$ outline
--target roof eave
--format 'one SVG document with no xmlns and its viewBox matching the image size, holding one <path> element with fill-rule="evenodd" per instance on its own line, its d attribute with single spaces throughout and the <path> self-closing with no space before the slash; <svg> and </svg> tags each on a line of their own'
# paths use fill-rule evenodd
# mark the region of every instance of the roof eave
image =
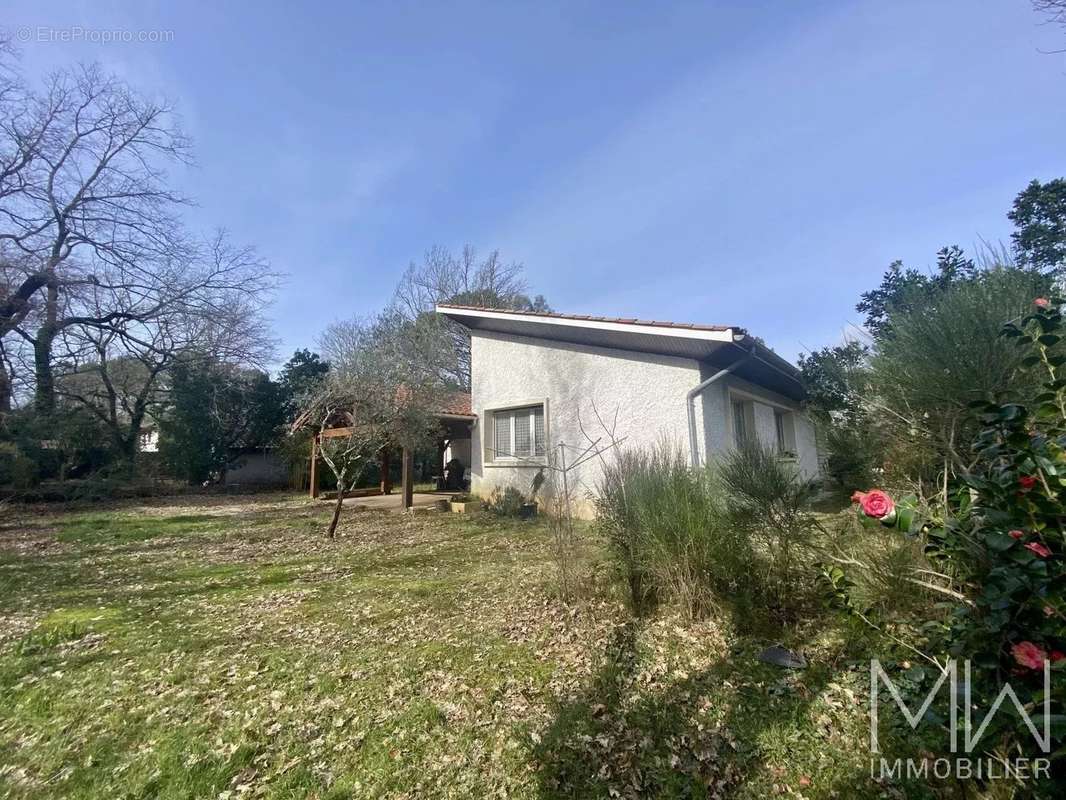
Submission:
<svg viewBox="0 0 1066 800">
<path fill-rule="evenodd" d="M 437 312 L 469 327 L 467 322 L 479 319 L 508 321 L 520 318 L 524 321 L 556 327 L 583 328 L 593 330 L 629 333 L 639 333 L 657 336 L 691 339 L 704 341 L 733 342 L 735 336 L 744 332 L 739 328 L 724 326 L 719 330 L 669 325 L 653 325 L 636 322 L 615 322 L 585 319 L 569 316 L 553 316 L 502 311 L 479 310 L 439 304 L 435 307 Z"/>
</svg>

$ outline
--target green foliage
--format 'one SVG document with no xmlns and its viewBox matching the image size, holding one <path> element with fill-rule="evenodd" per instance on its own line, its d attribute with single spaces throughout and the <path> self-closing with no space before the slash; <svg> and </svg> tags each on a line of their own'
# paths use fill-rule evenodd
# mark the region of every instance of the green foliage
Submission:
<svg viewBox="0 0 1066 800">
<path fill-rule="evenodd" d="M 1004 674 L 1012 672 L 1011 687 L 1023 691 L 1022 702 L 1038 701 L 1043 684 L 1041 671 L 1025 665 L 1013 650 L 1025 643 L 1034 644 L 1044 659 L 1066 651 L 1066 576 L 1063 493 L 1066 487 L 1066 358 L 1057 353 L 1063 331 L 1062 300 L 1058 298 L 1004 327 L 1003 338 L 1044 375 L 1042 390 L 1029 404 L 984 402 L 977 405 L 983 427 L 974 444 L 979 463 L 966 477 L 967 492 L 961 492 L 942 526 L 929 531 L 930 551 L 934 557 L 952 564 L 968 587 L 972 603 L 958 606 L 950 638 L 954 654 L 972 659 L 978 672 L 975 681 L 992 696 L 998 692 Z M 997 720 L 1000 736 L 1011 737 L 1022 749 L 1032 748 L 1032 740 L 1016 719 L 1012 731 L 1005 718 Z M 1065 663 L 1057 663 L 1058 680 L 1051 681 L 1056 713 L 1062 714 L 1066 700 L 1060 676 Z M 1056 737 L 1062 744 L 1064 732 L 1060 729 Z"/>
<path fill-rule="evenodd" d="M 484 506 L 487 511 L 501 517 L 518 517 L 522 506 L 526 501 L 523 493 L 516 488 L 509 486 L 502 491 L 498 488 L 494 488 L 490 496 L 485 502 Z"/>
<path fill-rule="evenodd" d="M 304 400 L 310 396 L 329 372 L 330 364 L 320 358 L 318 354 L 306 349 L 298 349 L 283 366 L 279 374 L 277 383 L 282 403 L 290 420 L 295 418 Z"/>
<path fill-rule="evenodd" d="M 1044 183 L 1034 179 L 1016 198 L 1008 217 L 1018 228 L 1011 236 L 1016 257 L 1020 263 L 1046 271 L 1059 271 L 1066 262 L 1066 178 L 1058 178 Z"/>
<path fill-rule="evenodd" d="M 659 598 L 672 600 L 691 616 L 701 616 L 723 601 L 746 595 L 752 557 L 751 549 L 741 529 L 732 524 L 724 494 L 710 472 L 691 470 L 683 453 L 665 444 L 652 450 L 624 449 L 605 467 L 597 492 L 598 527 L 605 539 L 614 569 L 627 588 L 629 604 L 638 612 Z"/>
<path fill-rule="evenodd" d="M 842 345 L 828 347 L 800 356 L 799 365 L 806 390 L 809 408 L 823 415 L 838 414 L 850 417 L 861 414 L 861 392 L 865 379 L 865 368 L 870 349 L 859 341 L 850 341 Z"/>
<path fill-rule="evenodd" d="M 732 519 L 735 526 L 744 530 L 765 558 L 765 567 L 761 569 L 754 562 L 750 568 L 759 569 L 761 600 L 786 619 L 793 619 L 810 581 L 811 554 L 817 525 L 809 507 L 818 490 L 816 482 L 801 478 L 793 465 L 782 462 L 776 452 L 752 440 L 728 453 L 721 463 L 721 476 L 728 493 Z"/>
<path fill-rule="evenodd" d="M 911 525 L 912 516 L 896 521 L 892 527 L 879 524 L 860 524 L 861 515 L 849 511 L 840 515 L 832 534 L 835 560 L 831 559 L 820 564 L 823 579 L 832 584 L 836 599 L 849 609 L 884 624 L 904 624 L 913 619 L 941 619 L 943 614 L 934 614 L 933 609 L 944 596 L 937 596 L 935 590 L 926 585 L 933 566 L 925 554 L 922 542 L 917 536 L 900 536 L 900 530 Z M 897 509 L 907 500 L 900 500 Z"/>
<path fill-rule="evenodd" d="M 267 446 L 274 441 L 284 418 L 281 395 L 277 385 L 261 372 L 241 369 L 197 358 L 174 367 L 171 378 L 171 404 L 161 421 L 160 452 L 164 461 L 176 476 L 193 484 L 212 480 L 222 472 L 235 454 L 241 449 Z"/>
<path fill-rule="evenodd" d="M 823 348 L 801 357 L 799 363 L 808 397 L 808 412 L 820 431 L 820 443 L 825 449 L 827 475 L 846 495 L 871 483 L 880 447 L 877 441 L 877 429 L 871 422 L 864 397 L 869 379 L 868 372 L 869 347 L 859 341 L 852 341 L 840 346 Z"/>
<path fill-rule="evenodd" d="M 856 310 L 866 315 L 865 326 L 875 338 L 881 340 L 891 337 L 895 328 L 891 319 L 892 315 L 904 314 L 917 308 L 955 284 L 973 279 L 978 272 L 975 263 L 963 255 L 963 251 L 956 245 L 940 249 L 937 254 L 937 270 L 934 275 L 928 275 L 912 268 L 904 268 L 902 261 L 894 261 L 884 275 L 880 287 L 862 294 Z"/>
<path fill-rule="evenodd" d="M 0 487 L 8 488 L 16 492 L 22 492 L 36 484 L 39 478 L 37 463 L 22 450 L 17 443 L 9 441 L 0 441 Z"/>
<path fill-rule="evenodd" d="M 892 466 L 893 476 L 938 486 L 946 469 L 949 477 L 965 470 L 970 460 L 966 444 L 974 439 L 979 423 L 970 403 L 990 397 L 1032 398 L 1039 384 L 1030 365 L 1024 362 L 1024 354 L 998 335 L 1003 320 L 1022 315 L 1034 297 L 1047 287 L 1047 279 L 1034 271 L 1014 268 L 991 268 L 935 291 L 919 290 L 905 294 L 905 303 L 891 311 L 887 321 L 893 335 L 877 339 L 870 365 L 868 402 L 875 409 L 878 428 L 885 441 L 884 459 Z"/>
<path fill-rule="evenodd" d="M 0 446 L 8 456 L 0 459 L 0 485 L 19 491 L 25 491 L 47 480 L 66 480 L 72 478 L 83 478 L 112 463 L 116 457 L 107 432 L 100 420 L 85 408 L 61 406 L 49 414 L 40 414 L 31 408 L 21 409 L 7 414 L 0 429 Z"/>
<path fill-rule="evenodd" d="M 214 375 L 209 370 L 181 364 L 171 372 L 171 405 L 161 423 L 159 447 L 162 459 L 175 476 L 192 484 L 204 482 L 217 470 L 224 466 L 228 458 L 218 420 L 209 412 L 215 389 Z"/>
<path fill-rule="evenodd" d="M 825 468 L 828 477 L 838 489 L 848 494 L 858 489 L 871 485 L 878 465 L 877 456 L 881 448 L 876 436 L 876 431 L 864 417 L 860 422 L 853 424 L 843 421 L 839 423 L 835 421 L 825 426 L 823 440 L 827 450 Z"/>
<path fill-rule="evenodd" d="M 960 485 L 933 508 L 918 506 L 918 498 L 902 498 L 881 522 L 907 535 L 897 552 L 904 583 L 918 583 L 904 563 L 912 557 L 905 546 L 920 540 L 925 542 L 925 556 L 939 571 L 922 573 L 952 579 L 959 589 L 941 589 L 941 596 L 955 598 L 947 624 L 939 626 L 925 610 L 927 632 L 938 632 L 952 657 L 971 660 L 973 695 L 986 705 L 994 701 L 1008 680 L 1023 704 L 1041 713 L 1043 700 L 1043 663 L 1052 662 L 1051 698 L 1053 718 L 1061 721 L 1066 702 L 1060 676 L 1066 667 L 1066 553 L 1063 496 L 1066 484 L 1066 362 L 1059 348 L 1063 330 L 1062 299 L 1039 299 L 1029 310 L 1001 328 L 999 343 L 1013 350 L 1024 366 L 1042 376 L 1040 387 L 1027 403 L 975 400 L 971 409 L 981 427 L 973 439 L 974 464 L 960 475 Z M 991 750 L 1041 757 L 1024 723 L 1013 715 L 992 716 L 987 733 Z M 835 589 L 851 594 L 842 577 L 831 570 L 826 574 Z M 1052 721 L 1053 747 L 1062 747 L 1066 729 Z M 900 589 L 887 584 L 888 592 Z"/>
</svg>

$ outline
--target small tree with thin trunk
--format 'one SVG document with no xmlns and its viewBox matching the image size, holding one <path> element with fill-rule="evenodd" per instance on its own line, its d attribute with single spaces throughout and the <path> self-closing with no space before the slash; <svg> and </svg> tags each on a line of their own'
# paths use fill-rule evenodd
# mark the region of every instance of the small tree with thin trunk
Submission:
<svg viewBox="0 0 1066 800">
<path fill-rule="evenodd" d="M 392 315 L 385 314 L 367 323 L 353 321 L 331 325 L 321 339 L 320 348 L 334 367 L 317 391 L 306 402 L 301 422 L 317 431 L 321 456 L 337 480 L 337 497 L 328 532 L 329 538 L 335 538 L 345 494 L 355 487 L 369 463 L 386 447 L 413 448 L 431 439 L 439 425 L 437 418 L 444 390 L 434 376 L 434 366 L 426 351 L 427 343 L 412 335 L 411 329 Z"/>
</svg>

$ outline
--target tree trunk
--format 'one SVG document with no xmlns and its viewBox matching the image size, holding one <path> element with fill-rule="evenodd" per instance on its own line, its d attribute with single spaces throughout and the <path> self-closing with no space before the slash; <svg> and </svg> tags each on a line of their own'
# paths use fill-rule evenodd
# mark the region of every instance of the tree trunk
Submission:
<svg viewBox="0 0 1066 800">
<path fill-rule="evenodd" d="M 45 320 L 38 331 L 34 343 L 34 359 L 36 384 L 35 393 L 35 409 L 39 414 L 46 415 L 51 414 L 55 408 L 55 397 L 54 374 L 52 364 L 52 348 L 55 337 L 58 332 L 57 322 L 58 316 L 58 289 L 54 276 L 50 276 L 47 288 L 45 311 Z"/>
<path fill-rule="evenodd" d="M 11 394 L 12 392 L 10 375 L 8 371 L 6 363 L 0 359 L 0 416 L 11 411 Z"/>
<path fill-rule="evenodd" d="M 49 415 L 55 410 L 55 395 L 54 374 L 52 366 L 52 346 L 55 336 L 55 332 L 51 327 L 46 325 L 40 329 L 34 342 L 34 366 L 36 383 L 34 405 L 38 414 Z"/>
<path fill-rule="evenodd" d="M 328 531 L 328 538 L 332 539 L 336 539 L 336 532 L 343 505 L 344 495 L 343 482 L 338 482 L 337 497 L 331 522 Z"/>
<path fill-rule="evenodd" d="M 139 429 L 135 431 L 131 430 L 128 435 L 124 435 L 119 431 L 113 431 L 112 436 L 113 444 L 119 455 L 119 468 L 126 477 L 132 477 L 135 472 L 136 458 L 139 439 Z"/>
</svg>

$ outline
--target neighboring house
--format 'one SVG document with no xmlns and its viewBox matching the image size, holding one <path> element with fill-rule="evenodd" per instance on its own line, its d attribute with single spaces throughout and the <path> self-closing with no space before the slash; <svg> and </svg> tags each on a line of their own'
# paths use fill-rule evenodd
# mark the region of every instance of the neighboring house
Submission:
<svg viewBox="0 0 1066 800">
<path fill-rule="evenodd" d="M 159 449 L 159 432 L 155 423 L 151 422 L 142 426 L 140 434 L 138 438 L 138 452 L 149 453 L 156 453 Z"/>
<path fill-rule="evenodd" d="M 289 464 L 281 455 L 271 448 L 249 448 L 234 456 L 228 465 L 222 477 L 222 484 L 232 487 L 287 487 L 291 481 L 291 469 Z"/>
<path fill-rule="evenodd" d="M 739 327 L 708 326 L 535 312 L 520 312 L 455 305 L 437 305 L 437 312 L 468 328 L 471 336 L 471 412 L 477 417 L 471 426 L 470 467 L 473 493 L 485 496 L 497 488 L 512 486 L 524 492 L 550 452 L 558 456 L 561 450 L 571 462 L 597 438 L 610 441 L 597 415 L 627 447 L 652 447 L 663 440 L 682 449 L 694 465 L 704 464 L 751 436 L 793 462 L 801 475 L 815 477 L 820 469 L 814 428 L 803 410 L 804 393 L 797 369 Z M 585 516 L 592 512 L 588 499 L 600 476 L 600 461 L 592 458 L 572 473 Z"/>
</svg>

